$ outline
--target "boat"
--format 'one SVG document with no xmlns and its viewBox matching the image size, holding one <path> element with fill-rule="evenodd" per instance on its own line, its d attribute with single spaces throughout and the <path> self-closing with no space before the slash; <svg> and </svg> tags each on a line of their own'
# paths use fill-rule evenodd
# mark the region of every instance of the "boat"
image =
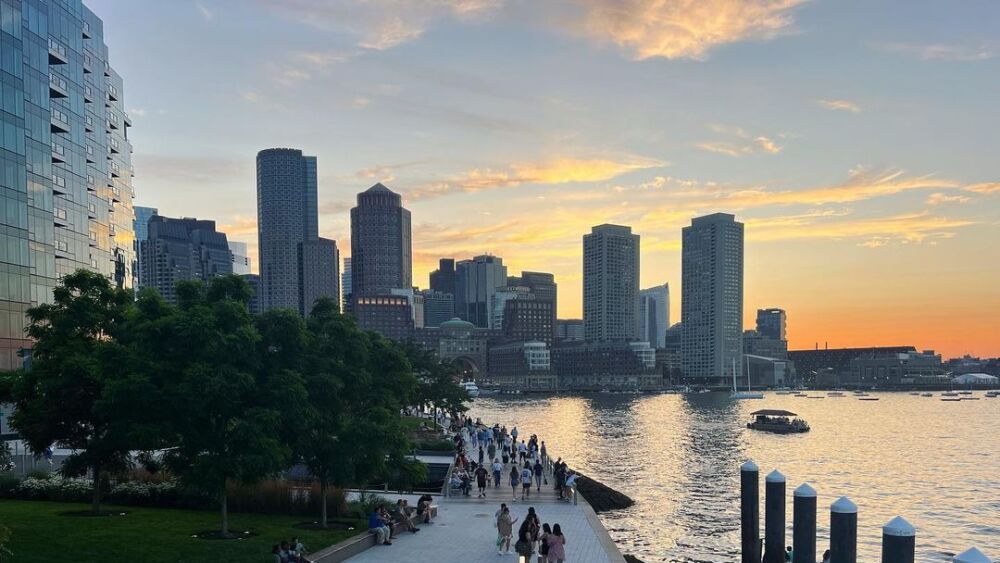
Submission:
<svg viewBox="0 0 1000 563">
<path fill-rule="evenodd" d="M 923 393 L 919 395 L 922 397 L 933 397 L 933 393 Z"/>
<path fill-rule="evenodd" d="M 829 392 L 828 391 L 827 396 L 834 397 L 843 397 L 844 395 L 844 393 L 840 392 Z"/>
<path fill-rule="evenodd" d="M 807 398 L 812 399 L 824 399 L 827 397 L 819 396 L 807 396 Z"/>
<path fill-rule="evenodd" d="M 877 397 L 869 397 L 865 396 L 867 397 L 859 397 L 859 399 L 857 400 L 864 401 L 877 401 L 880 399 Z"/>
<path fill-rule="evenodd" d="M 963 397 L 962 400 L 967 401 L 976 400 L 980 400 L 980 398 L 978 397 Z"/>
<path fill-rule="evenodd" d="M 475 382 L 471 381 L 467 381 L 462 384 L 465 390 L 470 397 L 474 398 L 480 396 L 480 391 L 478 387 Z"/>
<path fill-rule="evenodd" d="M 989 398 L 994 398 L 1000 396 L 1000 391 L 989 391 L 987 392 L 986 392 L 985 396 Z"/>
<path fill-rule="evenodd" d="M 958 402 L 962 401 L 962 399 L 957 397 L 942 397 L 940 401 Z"/>
<path fill-rule="evenodd" d="M 951 391 L 942 393 L 943 398 L 944 397 L 956 397 L 960 395 L 956 392 Z"/>
<path fill-rule="evenodd" d="M 964 391 L 962 391 L 956 392 L 960 395 L 972 395 L 973 393 L 972 391 L 966 390 Z"/>
<path fill-rule="evenodd" d="M 921 394 L 918 392 L 910 392 L 909 394 L 913 396 L 918 396 Z"/>
<path fill-rule="evenodd" d="M 789 411 L 773 409 L 763 409 L 750 414 L 755 418 L 751 422 L 747 423 L 747 428 L 762 431 L 783 434 L 808 432 L 810 429 L 809 425 L 804 420 L 797 418 L 789 418 L 798 416 L 794 413 Z"/>
<path fill-rule="evenodd" d="M 736 385 L 736 378 L 735 359 L 733 359 L 732 371 L 733 381 L 733 391 L 729 398 L 734 399 L 764 399 L 764 394 L 760 392 L 754 392 L 750 390 L 750 378 L 749 369 L 747 370 L 748 387 L 748 391 L 738 391 Z M 748 366 L 749 367 L 749 358 L 747 358 Z"/>
<path fill-rule="evenodd" d="M 869 394 L 864 392 L 854 392 L 854 396 L 859 397 L 865 397 L 869 396 Z"/>
</svg>

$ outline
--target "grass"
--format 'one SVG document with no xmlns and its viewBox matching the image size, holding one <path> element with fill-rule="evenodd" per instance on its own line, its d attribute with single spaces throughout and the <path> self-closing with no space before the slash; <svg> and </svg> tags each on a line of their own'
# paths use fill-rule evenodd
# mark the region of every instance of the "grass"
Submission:
<svg viewBox="0 0 1000 563">
<path fill-rule="evenodd" d="M 241 540 L 204 540 L 191 537 L 193 533 L 219 529 L 221 519 L 216 512 L 189 510 L 108 506 L 109 511 L 127 512 L 126 516 L 98 517 L 75 517 L 59 516 L 61 512 L 87 510 L 87 504 L 34 501 L 0 500 L 0 520 L 11 532 L 9 548 L 13 553 L 12 561 L 58 562 L 71 560 L 77 562 L 138 561 L 150 563 L 163 562 L 271 562 L 271 545 L 298 536 L 310 552 L 315 552 L 365 530 L 366 526 L 362 521 L 350 521 L 356 531 L 339 530 L 315 531 L 297 529 L 292 526 L 309 519 L 300 516 L 277 516 L 253 514 L 230 514 L 231 532 L 250 530 L 258 535 Z"/>
<path fill-rule="evenodd" d="M 401 421 L 402 425 L 406 432 L 413 432 L 419 430 L 423 424 L 433 431 L 435 430 L 434 420 L 425 418 L 406 416 L 402 416 Z"/>
</svg>

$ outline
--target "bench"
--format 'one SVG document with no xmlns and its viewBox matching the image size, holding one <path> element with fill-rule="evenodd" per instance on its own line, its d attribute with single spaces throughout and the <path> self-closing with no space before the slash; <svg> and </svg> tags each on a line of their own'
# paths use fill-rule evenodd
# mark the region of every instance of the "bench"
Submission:
<svg viewBox="0 0 1000 563">
<path fill-rule="evenodd" d="M 308 555 L 309 560 L 315 563 L 339 563 L 359 554 L 368 549 L 376 546 L 376 535 L 367 530 L 341 542 L 312 554 Z M 395 535 L 399 535 L 406 531 L 402 523 L 395 523 L 392 528 Z M 421 522 L 422 515 L 418 515 L 414 512 L 410 517 L 411 522 L 418 527 Z M 429 509 L 431 519 L 436 518 L 438 511 L 438 505 L 432 504 Z"/>
</svg>

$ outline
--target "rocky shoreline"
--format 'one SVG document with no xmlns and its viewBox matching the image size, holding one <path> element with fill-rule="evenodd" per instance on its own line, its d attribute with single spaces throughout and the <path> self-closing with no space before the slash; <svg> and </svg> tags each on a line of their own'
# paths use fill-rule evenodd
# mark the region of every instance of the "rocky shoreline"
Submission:
<svg viewBox="0 0 1000 563">
<path fill-rule="evenodd" d="M 604 484 L 578 472 L 578 476 L 576 485 L 579 493 L 584 497 L 594 510 L 598 513 L 614 510 L 619 510 L 629 508 L 635 504 L 634 500 L 622 493 L 611 488 Z"/>
</svg>

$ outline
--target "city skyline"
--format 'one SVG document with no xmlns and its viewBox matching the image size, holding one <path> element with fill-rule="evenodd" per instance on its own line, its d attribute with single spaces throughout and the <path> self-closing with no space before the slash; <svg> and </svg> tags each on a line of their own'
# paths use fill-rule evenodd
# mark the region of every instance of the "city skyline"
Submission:
<svg viewBox="0 0 1000 563">
<path fill-rule="evenodd" d="M 990 162 L 998 143 L 986 134 L 997 114 L 987 95 L 998 87 L 996 35 L 987 27 L 998 8 L 985 2 L 915 7 L 889 32 L 874 25 L 898 13 L 898 5 L 848 7 L 826 2 L 718 3 L 721 10 L 741 4 L 755 9 L 732 11 L 734 27 L 707 34 L 694 10 L 652 15 L 629 36 L 627 17 L 617 28 L 552 30 L 507 2 L 479 3 L 473 12 L 414 4 L 405 21 L 416 28 L 386 43 L 374 40 L 382 22 L 376 15 L 337 22 L 310 1 L 279 9 L 277 3 L 204 2 L 87 2 L 108 24 L 110 55 L 129 84 L 129 108 L 134 123 L 137 204 L 159 207 L 165 215 L 213 217 L 232 239 L 255 244 L 252 153 L 270 146 L 297 146 L 323 160 L 319 182 L 322 235 L 349 247 L 347 210 L 355 193 L 380 180 L 399 194 L 413 214 L 414 282 L 423 288 L 439 257 L 503 256 L 512 271 L 541 269 L 557 275 L 560 317 L 582 315 L 579 237 L 591 226 L 605 222 L 629 225 L 644 238 L 642 286 L 680 281 L 680 229 L 690 218 L 714 212 L 735 213 L 747 226 L 744 326 L 752 326 L 756 308 L 781 307 L 789 312 L 788 335 L 791 349 L 910 344 L 947 354 L 1000 355 L 1000 296 L 990 283 L 997 278 L 998 175 Z M 210 77 L 225 86 L 202 96 L 209 77 L 189 62 L 205 55 L 238 62 Z M 191 40 L 150 68 L 146 55 L 182 27 Z M 584 3 L 578 12 L 556 1 L 573 18 L 600 15 L 604 2 Z M 216 195 L 195 211 L 185 206 L 207 183 Z M 664 31 L 670 19 L 684 21 L 689 42 Z M 318 106 L 320 95 L 353 76 L 327 105 Z M 521 44 L 509 55 L 497 47 L 513 37 Z M 264 18 L 273 24 L 264 38 L 253 32 Z M 458 42 L 467 46 L 461 54 L 444 49 Z M 679 291 L 674 291 L 670 307 L 679 312 Z M 527 58 L 525 50 L 552 54 Z M 943 19 L 963 25 L 934 26 Z M 309 124 L 290 131 L 288 122 Z"/>
</svg>

